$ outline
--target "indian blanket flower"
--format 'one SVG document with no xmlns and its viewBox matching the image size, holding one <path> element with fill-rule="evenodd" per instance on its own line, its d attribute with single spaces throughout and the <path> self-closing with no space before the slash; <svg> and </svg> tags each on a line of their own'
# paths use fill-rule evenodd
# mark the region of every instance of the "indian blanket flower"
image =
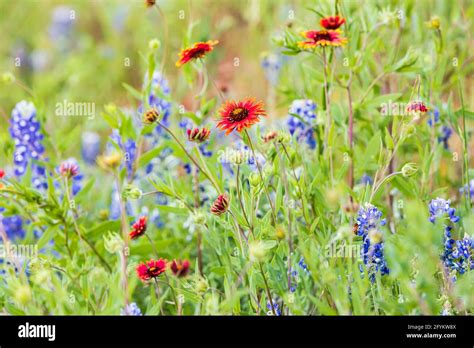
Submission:
<svg viewBox="0 0 474 348">
<path fill-rule="evenodd" d="M 147 227 L 147 216 L 141 216 L 137 221 L 133 223 L 132 228 L 129 234 L 130 238 L 132 239 L 136 239 L 145 234 Z"/>
<path fill-rule="evenodd" d="M 295 136 L 298 141 L 304 141 L 312 149 L 316 148 L 315 132 L 314 128 L 316 124 L 316 104 L 312 100 L 306 99 L 298 99 L 293 101 L 289 109 L 289 114 L 287 120 L 287 124 L 290 134 Z"/>
<path fill-rule="evenodd" d="M 262 102 L 256 102 L 254 98 L 247 98 L 240 101 L 231 100 L 224 103 L 219 110 L 220 118 L 217 123 L 217 127 L 222 130 L 226 131 L 226 135 L 230 134 L 232 131 L 236 130 L 240 132 L 259 122 L 261 116 L 267 116 Z"/>
<path fill-rule="evenodd" d="M 5 171 L 2 169 L 0 169 L 0 179 L 3 179 L 5 176 Z"/>
<path fill-rule="evenodd" d="M 187 275 L 189 271 L 190 266 L 190 262 L 187 260 L 181 261 L 183 260 L 173 260 L 170 265 L 170 268 L 174 275 L 178 277 L 183 277 Z"/>
<path fill-rule="evenodd" d="M 229 200 L 228 196 L 224 194 L 220 194 L 216 200 L 213 203 L 211 207 L 211 213 L 215 215 L 221 215 L 227 211 L 229 207 Z"/>
<path fill-rule="evenodd" d="M 381 275 L 388 274 L 390 271 L 386 263 L 384 255 L 384 243 L 381 238 L 382 234 L 380 228 L 386 224 L 386 220 L 382 218 L 382 212 L 372 204 L 367 203 L 359 209 L 356 221 L 356 234 L 363 237 L 363 246 L 362 255 L 364 264 L 367 266 L 369 272 L 369 276 L 372 281 L 375 279 L 376 272 L 380 271 Z"/>
<path fill-rule="evenodd" d="M 136 316 L 141 316 L 143 315 L 140 309 L 136 303 L 134 302 L 129 304 L 123 309 L 122 308 L 120 315 L 125 316 L 123 315 Z"/>
<path fill-rule="evenodd" d="M 337 29 L 345 23 L 345 19 L 342 17 L 335 15 L 337 16 L 330 16 L 322 18 L 320 21 L 321 26 L 326 29 L 331 30 L 335 30 Z"/>
<path fill-rule="evenodd" d="M 199 128 L 187 129 L 186 133 L 187 131 L 188 140 L 192 142 L 202 143 L 206 141 L 209 137 L 211 132 L 208 128 L 202 127 L 204 128 Z"/>
<path fill-rule="evenodd" d="M 167 263 L 164 259 L 160 258 L 159 260 L 154 260 L 152 259 L 144 263 L 139 264 L 136 269 L 137 274 L 139 278 L 143 281 L 147 281 L 151 279 L 156 278 L 166 271 Z"/>
<path fill-rule="evenodd" d="M 456 216 L 456 210 L 450 206 L 450 200 L 446 200 L 438 197 L 438 198 L 432 200 L 429 204 L 429 210 L 430 216 L 429 218 L 430 222 L 435 223 L 436 220 L 443 217 L 448 216 L 451 222 L 456 223 L 460 220 L 459 216 Z"/>
<path fill-rule="evenodd" d="M 197 60 L 195 59 L 203 58 L 205 55 L 213 50 L 214 46 L 218 44 L 218 40 L 210 40 L 206 42 L 201 42 L 195 43 L 192 47 L 184 49 L 179 53 L 179 59 L 176 63 L 176 67 L 180 67 L 185 64 L 192 60 Z"/>
<path fill-rule="evenodd" d="M 300 34 L 308 40 L 298 42 L 298 46 L 304 49 L 310 49 L 314 48 L 318 46 L 332 46 L 336 47 L 338 46 L 342 46 L 347 43 L 347 39 L 341 36 L 341 32 L 337 30 L 308 30 Z"/>
<path fill-rule="evenodd" d="M 47 188 L 47 183 L 45 177 L 45 168 L 34 163 L 33 160 L 39 160 L 43 154 L 45 149 L 42 143 L 43 135 L 40 128 L 40 124 L 36 116 L 36 109 L 33 103 L 25 101 L 20 101 L 12 111 L 12 116 L 9 130 L 10 134 L 14 141 L 15 146 L 14 157 L 14 171 L 16 176 L 23 176 L 26 172 L 28 166 L 31 162 L 32 176 L 32 183 L 37 188 Z"/>
</svg>

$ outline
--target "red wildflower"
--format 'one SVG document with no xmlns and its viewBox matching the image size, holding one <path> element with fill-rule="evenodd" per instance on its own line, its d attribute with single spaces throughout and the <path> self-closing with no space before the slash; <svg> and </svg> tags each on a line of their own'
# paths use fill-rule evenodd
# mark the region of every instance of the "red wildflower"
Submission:
<svg viewBox="0 0 474 348">
<path fill-rule="evenodd" d="M 263 136 L 263 139 L 265 143 L 267 143 L 275 139 L 278 135 L 279 134 L 275 131 L 271 131 L 269 132 Z"/>
<path fill-rule="evenodd" d="M 152 259 L 146 263 L 142 263 L 137 266 L 136 271 L 138 276 L 142 281 L 146 281 L 157 277 L 165 272 L 167 265 L 165 260 L 160 258 L 159 260 L 154 260 Z"/>
<path fill-rule="evenodd" d="M 188 140 L 194 142 L 202 143 L 202 142 L 206 141 L 209 137 L 211 132 L 208 128 L 204 128 L 198 129 L 200 128 L 195 128 L 193 129 L 187 129 Z"/>
<path fill-rule="evenodd" d="M 417 113 L 415 112 L 425 113 L 429 111 L 429 110 L 422 101 L 414 101 L 410 103 L 409 103 L 407 107 L 407 111 L 408 113 L 412 112 Z"/>
<path fill-rule="evenodd" d="M 224 213 L 228 210 L 229 206 L 229 200 L 227 196 L 228 195 L 222 194 L 218 196 L 218 197 L 213 203 L 211 207 L 211 213 L 216 215 L 220 215 Z"/>
<path fill-rule="evenodd" d="M 147 218 L 146 216 L 142 216 L 132 225 L 132 229 L 129 235 L 131 239 L 135 239 L 141 236 L 146 232 L 147 224 Z"/>
<path fill-rule="evenodd" d="M 299 46 L 305 49 L 312 48 L 319 46 L 341 46 L 347 43 L 347 39 L 340 36 L 340 31 L 336 30 L 321 30 L 319 31 L 313 30 L 309 31 L 305 31 L 300 34 L 309 40 L 303 41 L 298 43 Z"/>
<path fill-rule="evenodd" d="M 192 47 L 184 49 L 179 53 L 179 59 L 176 63 L 176 66 L 179 67 L 185 64 L 191 60 L 200 58 L 204 57 L 207 53 L 212 51 L 214 46 L 218 44 L 217 40 L 210 40 L 206 42 L 201 42 L 195 43 Z"/>
<path fill-rule="evenodd" d="M 225 102 L 219 111 L 221 117 L 217 123 L 217 127 L 226 131 L 226 136 L 234 130 L 240 132 L 245 129 L 260 121 L 260 116 L 266 116 L 266 111 L 264 110 L 264 106 L 262 102 L 256 102 L 254 98 L 247 98 L 238 102 L 233 100 Z"/>
<path fill-rule="evenodd" d="M 0 179 L 2 179 L 5 175 L 5 171 L 1 169 L 0 170 Z"/>
<path fill-rule="evenodd" d="M 66 161 L 62 163 L 61 162 L 59 169 L 59 173 L 63 176 L 69 178 L 71 178 L 79 174 L 79 166 L 75 163 L 71 161 Z"/>
<path fill-rule="evenodd" d="M 155 108 L 151 108 L 151 109 L 144 113 L 143 116 L 143 123 L 148 125 L 152 124 L 158 120 L 160 115 L 159 111 Z"/>
<path fill-rule="evenodd" d="M 183 260 L 185 261 L 179 260 L 173 260 L 170 266 L 171 269 L 174 275 L 179 277 L 183 277 L 187 275 L 189 271 L 190 263 L 188 260 Z"/>
<path fill-rule="evenodd" d="M 322 18 L 320 21 L 321 26 L 325 28 L 325 29 L 329 29 L 333 30 L 337 29 L 345 23 L 345 19 L 341 17 L 337 16 L 330 16 L 328 17 Z"/>
</svg>

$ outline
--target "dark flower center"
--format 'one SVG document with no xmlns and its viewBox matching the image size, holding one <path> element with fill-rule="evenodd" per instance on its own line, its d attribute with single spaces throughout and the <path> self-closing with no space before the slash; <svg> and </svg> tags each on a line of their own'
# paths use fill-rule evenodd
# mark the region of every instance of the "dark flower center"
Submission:
<svg viewBox="0 0 474 348">
<path fill-rule="evenodd" d="M 229 120 L 232 122 L 237 122 L 241 121 L 247 117 L 248 115 L 248 110 L 244 108 L 235 108 L 231 113 Z"/>
<path fill-rule="evenodd" d="M 321 31 L 319 32 L 318 32 L 314 39 L 316 42 L 319 41 L 323 40 L 332 41 L 333 38 L 331 36 L 329 32 L 325 31 Z"/>
<path fill-rule="evenodd" d="M 154 272 L 157 270 L 156 267 L 152 267 L 148 270 L 153 273 Z"/>
</svg>

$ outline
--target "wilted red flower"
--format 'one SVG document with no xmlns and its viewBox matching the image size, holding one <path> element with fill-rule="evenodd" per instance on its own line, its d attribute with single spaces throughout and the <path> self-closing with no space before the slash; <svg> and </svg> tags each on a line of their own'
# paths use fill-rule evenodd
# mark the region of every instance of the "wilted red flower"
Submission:
<svg viewBox="0 0 474 348">
<path fill-rule="evenodd" d="M 325 28 L 325 29 L 329 29 L 333 30 L 337 29 L 345 23 L 345 19 L 343 17 L 337 16 L 327 16 L 329 17 L 322 18 L 320 21 L 321 26 Z"/>
<path fill-rule="evenodd" d="M 159 118 L 160 114 L 158 110 L 155 108 L 151 108 L 150 110 L 146 111 L 143 115 L 143 123 L 146 124 L 152 124 L 156 122 Z"/>
<path fill-rule="evenodd" d="M 136 271 L 138 276 L 142 281 L 146 281 L 157 277 L 165 272 L 167 265 L 166 260 L 160 258 L 159 260 L 155 260 L 151 259 L 145 263 L 142 263 L 137 266 Z"/>
<path fill-rule="evenodd" d="M 179 277 L 183 277 L 187 275 L 189 271 L 190 266 L 190 262 L 187 260 L 181 261 L 183 260 L 178 260 L 174 259 L 170 265 L 170 267 L 174 275 Z"/>
<path fill-rule="evenodd" d="M 413 101 L 407 105 L 407 112 L 418 112 L 425 113 L 429 111 L 429 110 L 422 101 Z"/>
<path fill-rule="evenodd" d="M 263 139 L 265 143 L 267 143 L 273 140 L 277 137 L 278 133 L 279 132 L 273 131 L 271 131 L 269 132 L 263 136 Z"/>
<path fill-rule="evenodd" d="M 305 49 L 312 48 L 319 46 L 341 46 L 347 43 L 347 39 L 340 36 L 340 31 L 336 30 L 322 30 L 318 31 L 314 30 L 306 31 L 300 34 L 309 40 L 298 42 L 298 46 L 299 46 Z"/>
<path fill-rule="evenodd" d="M 228 210 L 229 206 L 229 200 L 226 194 L 220 194 L 216 200 L 213 203 L 211 207 L 211 213 L 216 215 L 220 215 L 224 213 Z"/>
<path fill-rule="evenodd" d="M 147 224 L 147 218 L 146 216 L 142 216 L 132 225 L 132 229 L 129 235 L 131 239 L 135 239 L 141 236 L 146 232 Z"/>
<path fill-rule="evenodd" d="M 211 131 L 207 128 L 204 127 L 200 129 L 198 128 L 191 129 L 187 129 L 188 140 L 194 142 L 196 142 L 201 143 L 205 141 L 209 138 Z"/>
<path fill-rule="evenodd" d="M 65 161 L 60 164 L 59 169 L 59 173 L 63 176 L 69 178 L 75 177 L 75 176 L 79 174 L 79 167 L 76 162 L 70 161 Z"/>
<path fill-rule="evenodd" d="M 182 50 L 179 54 L 180 59 L 176 62 L 176 66 L 179 67 L 185 64 L 191 60 L 201 58 L 205 56 L 208 52 L 212 51 L 214 46 L 218 44 L 218 40 L 210 40 L 206 42 L 201 42 L 195 43 L 193 47 L 187 48 Z"/>
<path fill-rule="evenodd" d="M 5 175 L 5 171 L 1 169 L 0 170 L 0 179 L 2 179 Z"/>
<path fill-rule="evenodd" d="M 148 8 L 153 6 L 154 4 L 155 6 L 156 0 L 145 0 L 145 4 Z"/>
<path fill-rule="evenodd" d="M 234 130 L 240 132 L 245 129 L 260 121 L 260 116 L 266 116 L 266 112 L 264 109 L 264 104 L 261 102 L 256 102 L 254 98 L 247 98 L 238 102 L 233 100 L 227 101 L 220 107 L 219 113 L 221 117 L 217 123 L 217 127 L 226 131 L 226 136 Z"/>
</svg>

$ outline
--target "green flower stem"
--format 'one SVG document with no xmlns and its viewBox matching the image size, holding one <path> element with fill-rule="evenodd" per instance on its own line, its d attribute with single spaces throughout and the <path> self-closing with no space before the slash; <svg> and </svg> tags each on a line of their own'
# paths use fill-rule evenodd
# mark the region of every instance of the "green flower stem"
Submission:
<svg viewBox="0 0 474 348">
<path fill-rule="evenodd" d="M 82 234 L 76 220 L 76 215 L 77 213 L 74 208 L 71 208 L 71 203 L 70 192 L 69 181 L 67 177 L 64 178 L 65 185 L 66 197 L 68 204 L 67 203 L 68 210 L 71 209 L 72 214 L 72 219 L 74 228 L 80 240 L 86 243 L 89 247 L 96 255 L 104 266 L 106 267 L 109 272 L 113 272 L 111 267 L 107 262 L 100 254 L 97 250 L 92 242 L 91 242 L 84 236 Z M 64 218 L 64 223 L 66 223 L 66 221 Z M 67 226 L 65 226 L 65 227 L 67 231 Z"/>
<path fill-rule="evenodd" d="M 184 152 L 186 155 L 193 163 L 213 185 L 216 189 L 218 193 L 222 193 L 222 192 L 219 186 L 211 176 L 204 170 L 203 169 L 191 154 L 189 153 L 181 142 L 171 130 L 158 121 L 157 124 L 163 128 L 166 132 L 172 136 L 172 137 Z"/>
<path fill-rule="evenodd" d="M 256 165 L 260 176 L 261 182 L 263 186 L 265 192 L 271 208 L 272 218 L 273 224 L 275 227 L 276 223 L 276 214 L 268 189 L 265 184 L 263 174 L 258 160 L 256 154 L 252 141 L 249 134 L 247 130 L 245 130 L 245 133 L 249 142 L 250 147 L 255 160 Z"/>
</svg>

